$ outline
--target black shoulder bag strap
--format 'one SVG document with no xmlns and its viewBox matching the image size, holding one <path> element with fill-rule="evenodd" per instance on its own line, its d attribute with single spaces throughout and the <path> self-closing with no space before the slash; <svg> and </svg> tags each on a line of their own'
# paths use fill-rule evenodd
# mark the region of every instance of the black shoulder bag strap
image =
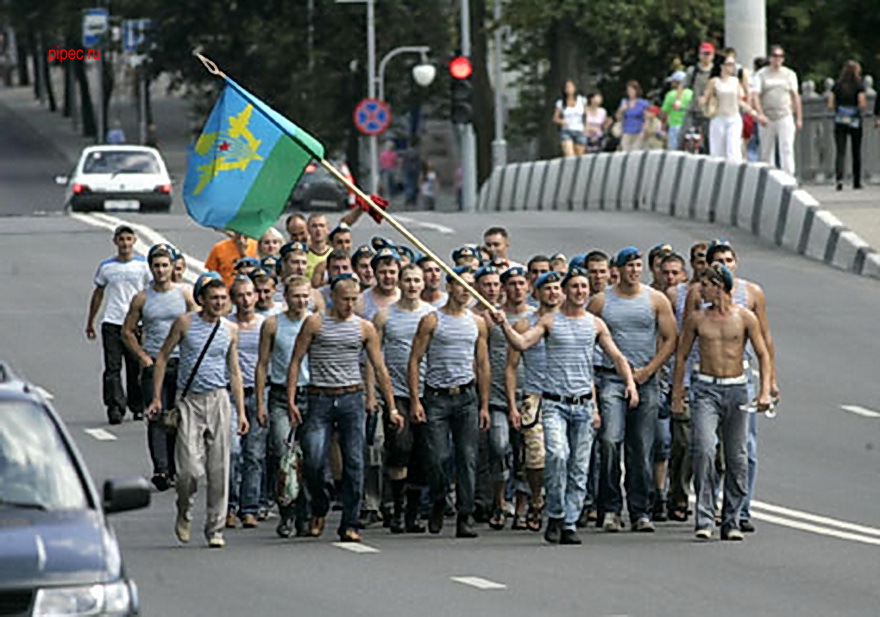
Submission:
<svg viewBox="0 0 880 617">
<path fill-rule="evenodd" d="M 223 317 L 219 317 L 198 357 L 188 378 L 180 398 L 185 397 L 188 393 L 202 361 L 218 330 Z M 196 315 L 192 318 L 198 318 Z"/>
</svg>

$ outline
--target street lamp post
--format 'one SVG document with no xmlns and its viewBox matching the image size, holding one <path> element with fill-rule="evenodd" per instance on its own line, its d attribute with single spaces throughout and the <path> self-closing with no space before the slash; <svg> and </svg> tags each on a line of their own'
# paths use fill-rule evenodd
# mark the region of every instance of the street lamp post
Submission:
<svg viewBox="0 0 880 617">
<path fill-rule="evenodd" d="M 401 46 L 390 51 L 383 57 L 379 64 L 377 80 L 378 98 L 384 101 L 384 75 L 386 67 L 389 61 L 398 55 L 406 53 L 416 53 L 421 54 L 422 60 L 422 64 L 415 67 L 413 71 L 413 76 L 419 85 L 424 86 L 430 85 L 434 78 L 435 72 L 433 65 L 428 64 L 426 56 L 430 49 L 428 46 Z M 430 69 L 426 68 L 424 76 L 421 76 L 422 67 L 430 67 Z"/>
</svg>

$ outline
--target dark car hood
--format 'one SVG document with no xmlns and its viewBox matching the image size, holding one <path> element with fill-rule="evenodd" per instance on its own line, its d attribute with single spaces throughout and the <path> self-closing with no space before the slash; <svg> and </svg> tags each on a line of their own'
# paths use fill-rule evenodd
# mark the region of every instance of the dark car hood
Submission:
<svg viewBox="0 0 880 617">
<path fill-rule="evenodd" d="M 89 584 L 117 580 L 121 567 L 118 548 L 115 538 L 108 530 L 100 513 L 90 510 L 64 511 L 50 512 L 0 507 L 0 588 L 77 584 Z"/>
</svg>

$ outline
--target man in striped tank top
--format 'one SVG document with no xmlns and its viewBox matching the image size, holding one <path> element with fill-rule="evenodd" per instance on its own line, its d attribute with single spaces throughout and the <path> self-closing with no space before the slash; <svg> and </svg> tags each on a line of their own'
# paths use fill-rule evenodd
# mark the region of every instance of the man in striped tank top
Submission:
<svg viewBox="0 0 880 617">
<path fill-rule="evenodd" d="M 255 310 L 258 315 L 265 317 L 277 314 L 283 310 L 283 306 L 275 302 L 277 284 L 278 280 L 274 271 L 269 271 L 261 266 L 250 273 L 249 276 L 254 285 L 256 296 L 256 303 Z"/>
<path fill-rule="evenodd" d="M 362 291 L 372 288 L 376 282 L 373 270 L 372 271 L 371 261 L 376 252 L 370 245 L 365 244 L 358 247 L 351 256 L 351 262 L 353 271 L 357 275 Z"/>
<path fill-rule="evenodd" d="M 281 461 L 291 430 L 296 429 L 296 440 L 301 440 L 301 429 L 294 424 L 289 414 L 287 391 L 288 372 L 297 335 L 309 313 L 308 307 L 312 290 L 309 281 L 303 276 L 291 276 L 284 280 L 286 311 L 266 318 L 261 328 L 259 353 L 255 376 L 257 419 L 259 426 L 268 427 L 266 469 L 267 477 L 271 480 L 277 478 Z M 281 537 L 289 538 L 294 533 L 294 521 L 297 536 L 308 536 L 308 518 L 306 492 L 302 489 L 295 504 L 279 504 L 279 522 L 275 532 Z M 301 364 L 295 391 L 296 403 L 300 413 L 308 415 L 305 387 L 309 384 L 308 357 Z M 270 490 L 270 494 L 277 496 L 277 490 Z"/>
<path fill-rule="evenodd" d="M 490 432 L 479 435 L 477 460 L 477 472 L 475 490 L 475 506 L 474 517 L 476 522 L 487 522 L 494 517 L 493 524 L 498 525 L 498 518 L 495 514 L 495 501 L 493 493 L 492 465 L 491 426 L 491 409 L 490 411 Z M 503 301 L 502 297 L 503 293 L 500 278 L 500 270 L 492 264 L 487 264 L 478 268 L 474 274 L 475 282 L 474 288 L 496 309 Z M 486 309 L 471 298 L 469 306 L 475 314 L 486 319 L 488 329 L 492 318 L 486 314 Z M 505 437 L 502 443 L 496 443 L 499 450 L 506 449 L 505 445 L 510 439 Z M 500 437 L 499 428 L 495 427 L 495 434 L 496 440 Z M 491 361 L 490 357 L 490 375 L 491 375 Z M 490 385 L 493 380 L 490 376 Z"/>
<path fill-rule="evenodd" d="M 447 293 L 441 289 L 442 283 L 442 271 L 439 265 L 430 256 L 422 256 L 416 262 L 420 267 L 424 275 L 424 289 L 422 292 L 421 299 L 435 308 L 438 308 L 446 304 L 448 297 Z"/>
<path fill-rule="evenodd" d="M 352 273 L 336 277 L 331 283 L 332 305 L 324 315 L 314 314 L 307 317 L 297 337 L 288 373 L 288 402 L 293 426 L 303 423 L 303 444 L 305 476 L 311 501 L 312 519 L 309 530 L 315 538 L 322 534 L 330 504 L 325 487 L 325 468 L 333 425 L 337 427 L 343 462 L 342 499 L 342 516 L 338 533 L 342 542 L 360 542 L 362 538 L 357 529 L 364 480 L 365 414 L 364 385 L 360 368 L 360 353 L 365 350 L 386 401 L 394 400 L 389 376 L 382 357 L 378 336 L 372 324 L 354 313 L 360 286 Z M 304 419 L 296 400 L 296 388 L 299 378 L 301 364 L 307 353 L 309 360 L 308 413 Z M 395 408 L 388 411 L 391 423 L 399 429 L 404 425 L 403 419 Z"/>
<path fill-rule="evenodd" d="M 760 388 L 757 401 L 759 410 L 767 410 L 771 403 L 772 362 L 759 321 L 754 312 L 733 302 L 731 296 L 734 285 L 734 277 L 731 271 L 719 263 L 714 263 L 703 272 L 700 294 L 709 305 L 703 310 L 693 312 L 685 320 L 676 360 L 672 404 L 672 413 L 683 413 L 683 384 L 687 358 L 695 339 L 699 338 L 700 358 L 699 372 L 692 376 L 692 400 L 694 485 L 697 501 L 695 512 L 695 536 L 701 540 L 710 540 L 714 526 L 715 478 L 714 464 L 718 430 L 720 426 L 725 466 L 721 539 L 739 541 L 744 537 L 741 528 L 741 511 L 747 496 L 747 439 L 749 414 L 741 409 L 751 398 L 748 389 L 749 376 L 741 360 L 748 342 L 752 345 L 760 366 Z"/>
<path fill-rule="evenodd" d="M 421 268 L 413 263 L 401 268 L 400 279 L 401 299 L 388 308 L 379 310 L 373 321 L 382 344 L 384 358 L 389 372 L 394 393 L 394 402 L 384 401 L 385 435 L 385 459 L 392 497 L 393 509 L 389 526 L 391 533 L 423 533 L 425 528 L 418 519 L 422 488 L 425 484 L 423 426 L 412 422 L 410 418 L 410 395 L 407 385 L 407 370 L 409 357 L 419 322 L 424 315 L 434 310 L 433 306 L 419 299 L 424 287 L 424 278 Z M 404 427 L 399 433 L 393 429 L 387 410 L 397 408 L 405 422 Z M 406 507 L 404 512 L 404 493 L 406 493 Z"/>
<path fill-rule="evenodd" d="M 356 312 L 365 319 L 372 321 L 378 311 L 392 305 L 400 299 L 400 290 L 398 286 L 398 280 L 400 268 L 400 256 L 394 248 L 383 248 L 374 255 L 370 262 L 376 281 L 375 286 L 363 292 L 360 297 Z"/>
<path fill-rule="evenodd" d="M 260 328 L 265 318 L 256 311 L 258 299 L 254 283 L 250 277 L 239 275 L 233 281 L 230 292 L 235 309 L 228 319 L 238 327 L 238 356 L 243 388 L 246 414 L 250 429 L 247 434 L 239 438 L 235 434 L 231 435 L 230 491 L 226 528 L 235 528 L 239 518 L 244 528 L 257 528 L 259 519 L 264 519 L 266 508 L 261 502 L 265 472 L 266 436 L 264 424 L 258 423 L 255 390 L 255 371 L 258 357 Z"/>
<path fill-rule="evenodd" d="M 590 299 L 588 310 L 605 321 L 615 342 L 631 367 L 639 392 L 639 406 L 628 405 L 626 387 L 607 361 L 599 373 L 601 377 L 598 388 L 601 399 L 602 429 L 599 436 L 601 449 L 600 500 L 605 532 L 622 531 L 621 513 L 623 504 L 621 485 L 621 447 L 625 442 L 626 488 L 627 507 L 633 531 L 654 532 L 651 516 L 652 466 L 651 455 L 659 409 L 659 387 L 658 372 L 674 351 L 676 342 L 676 326 L 671 307 L 665 295 L 640 282 L 643 269 L 642 255 L 636 247 L 627 247 L 618 253 L 614 263 L 620 271 L 620 282 Z"/>
<path fill-rule="evenodd" d="M 732 246 L 724 242 L 716 241 L 711 243 L 707 252 L 707 263 L 718 262 L 726 266 L 735 278 L 731 296 L 734 304 L 747 308 L 755 314 L 771 358 L 770 371 L 770 396 L 777 399 L 780 395 L 776 377 L 775 347 L 770 331 L 764 291 L 759 285 L 736 276 L 738 265 L 738 258 Z M 752 532 L 756 529 L 750 519 L 750 505 L 754 492 L 758 466 L 757 414 L 749 414 L 748 462 L 748 486 L 746 499 L 741 513 L 740 528 L 746 532 Z M 700 307 L 700 298 L 692 291 L 689 295 L 687 303 L 688 312 Z M 753 370 L 749 370 L 749 395 L 753 399 L 758 389 Z M 755 359 L 752 351 L 747 347 L 744 357 L 745 361 L 753 364 Z"/>
<path fill-rule="evenodd" d="M 495 321 L 503 325 L 504 332 L 512 346 L 520 351 L 525 351 L 543 339 L 545 343 L 546 370 L 541 405 L 546 451 L 544 484 L 546 489 L 548 522 L 544 537 L 547 542 L 554 544 L 581 544 L 576 529 L 586 491 L 587 475 L 594 429 L 599 427 L 599 416 L 593 403 L 593 378 L 591 369 L 594 347 L 597 342 L 616 367 L 623 381 L 630 404 L 638 404 L 638 393 L 628 364 L 616 346 L 602 320 L 586 312 L 585 307 L 589 294 L 588 274 L 582 267 L 570 267 L 562 282 L 566 298 L 558 311 L 546 314 L 524 334 L 516 333 L 499 310 L 494 313 Z"/>
<path fill-rule="evenodd" d="M 154 281 L 144 290 L 137 293 L 132 300 L 122 328 L 123 339 L 130 352 L 137 357 L 141 367 L 141 387 L 144 401 L 142 407 L 147 408 L 152 400 L 152 384 L 155 359 L 176 318 L 197 307 L 189 289 L 172 283 L 173 261 L 178 251 L 170 244 L 157 244 L 149 249 L 148 262 Z M 147 442 L 153 466 L 152 484 L 160 491 L 168 490 L 175 474 L 174 457 L 175 432 L 167 429 L 158 417 L 147 420 Z M 161 393 L 162 411 L 168 411 L 174 406 L 179 355 L 176 349 L 169 358 Z M 143 323 L 143 346 L 139 343 L 138 323 Z"/>
<path fill-rule="evenodd" d="M 282 246 L 280 250 L 280 259 L 276 266 L 276 272 L 283 282 L 292 276 L 305 276 L 308 260 L 308 248 L 306 244 L 302 242 L 291 242 Z M 325 308 L 324 298 L 318 289 L 312 289 L 310 292 L 310 301 L 313 312 L 323 312 Z"/>
<path fill-rule="evenodd" d="M 537 279 L 542 275 L 550 271 L 550 266 L 549 257 L 545 255 L 540 254 L 532 257 L 529 261 L 527 265 L 529 283 L 531 287 L 531 291 L 527 300 L 529 305 L 536 308 L 540 306 L 539 296 L 536 284 Z"/>
<path fill-rule="evenodd" d="M 688 519 L 688 498 L 692 475 L 691 457 L 689 444 L 690 438 L 690 420 L 688 391 L 690 383 L 690 375 L 692 364 L 697 356 L 695 348 L 689 355 L 684 380 L 683 414 L 671 414 L 671 438 L 668 471 L 668 516 L 670 520 L 682 522 Z M 709 245 L 703 241 L 691 245 L 689 258 L 692 274 L 689 281 L 668 286 L 665 292 L 675 313 L 677 327 L 680 332 L 684 317 L 686 299 L 691 287 L 699 285 L 701 273 L 706 267 L 706 251 Z M 665 263 L 661 266 L 665 273 L 671 267 Z"/>
<path fill-rule="evenodd" d="M 226 545 L 222 533 L 228 505 L 231 417 L 229 387 L 236 405 L 238 434 L 247 434 L 248 428 L 237 348 L 238 333 L 236 325 L 223 318 L 228 313 L 229 297 L 227 287 L 218 273 L 209 272 L 199 277 L 194 287 L 194 297 L 203 310 L 196 312 L 189 312 L 176 319 L 156 358 L 153 379 L 153 399 L 148 411 L 149 417 L 155 417 L 162 408 L 161 390 L 168 360 L 175 347 L 180 346 L 180 358 L 177 387 L 180 394 L 192 377 L 189 393 L 176 401 L 180 413 L 175 452 L 177 468 L 177 511 L 175 533 L 179 541 L 186 543 L 191 539 L 192 510 L 199 476 L 205 475 L 207 479 L 207 512 L 204 532 L 210 548 L 221 548 Z M 204 357 L 196 370 L 196 364 L 200 355 Z"/>
<path fill-rule="evenodd" d="M 505 497 L 505 489 L 510 469 L 510 426 L 519 429 L 520 418 L 517 406 L 517 397 L 514 391 L 513 404 L 509 402 L 505 386 L 505 373 L 507 365 L 508 345 L 501 326 L 494 323 L 492 316 L 480 310 L 490 329 L 488 342 L 491 380 L 489 408 L 490 414 L 490 425 L 488 447 L 489 476 L 493 502 L 493 509 L 489 524 L 491 528 L 499 530 L 504 528 L 507 516 L 507 503 Z M 506 295 L 503 310 L 509 323 L 515 324 L 525 319 L 533 310 L 526 302 L 529 289 L 525 267 L 517 265 L 504 270 L 500 278 Z M 521 516 L 517 529 L 525 529 L 525 521 Z"/>
<path fill-rule="evenodd" d="M 508 345 L 505 372 L 505 390 L 509 408 L 516 411 L 511 413 L 511 425 L 518 431 L 519 439 L 514 441 L 517 454 L 515 461 L 520 465 L 516 475 L 525 477 L 527 488 L 518 486 L 514 528 L 519 528 L 524 509 L 528 506 L 525 524 L 528 529 L 537 532 L 541 530 L 543 503 L 543 479 L 545 464 L 544 434 L 540 416 L 541 394 L 544 388 L 544 373 L 546 365 L 545 345 L 543 339 L 523 353 Z M 540 303 L 538 310 L 530 313 L 527 318 L 518 321 L 512 326 L 516 332 L 523 334 L 545 315 L 557 311 L 562 298 L 561 283 L 563 276 L 558 273 L 548 271 L 538 277 L 534 283 Z M 522 357 L 522 374 L 518 375 L 517 368 Z"/>
<path fill-rule="evenodd" d="M 487 342 L 488 332 L 485 321 L 466 308 L 471 298 L 466 287 L 447 274 L 448 301 L 446 305 L 424 316 L 420 321 L 408 363 L 408 383 L 411 421 L 424 424 L 427 473 L 432 503 L 428 529 L 435 535 L 442 530 L 449 479 L 446 475 L 450 431 L 455 451 L 457 514 L 456 536 L 460 538 L 478 537 L 471 524 L 474 505 L 479 430 L 489 430 L 488 404 L 490 379 Z M 473 270 L 467 266 L 458 266 L 453 270 L 469 284 L 473 284 Z M 422 358 L 426 358 L 424 377 L 424 405 L 419 399 Z"/>
</svg>

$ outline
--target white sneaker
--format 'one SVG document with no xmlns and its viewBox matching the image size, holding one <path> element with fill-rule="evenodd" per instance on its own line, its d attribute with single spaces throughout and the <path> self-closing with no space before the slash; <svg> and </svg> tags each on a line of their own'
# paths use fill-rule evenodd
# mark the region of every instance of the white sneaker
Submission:
<svg viewBox="0 0 880 617">
<path fill-rule="evenodd" d="M 216 532 L 208 538 L 208 544 L 209 548 L 225 548 L 225 540 L 220 532 Z"/>
<path fill-rule="evenodd" d="M 191 522 L 178 514 L 175 525 L 175 534 L 178 540 L 182 543 L 189 543 L 191 539 Z"/>
<path fill-rule="evenodd" d="M 603 526 L 603 531 L 609 533 L 615 533 L 619 532 L 623 530 L 623 525 L 619 514 L 606 514 Z"/>
<path fill-rule="evenodd" d="M 702 541 L 707 541 L 711 539 L 712 533 L 710 529 L 706 528 L 699 529 L 695 531 L 695 539 Z"/>
</svg>

